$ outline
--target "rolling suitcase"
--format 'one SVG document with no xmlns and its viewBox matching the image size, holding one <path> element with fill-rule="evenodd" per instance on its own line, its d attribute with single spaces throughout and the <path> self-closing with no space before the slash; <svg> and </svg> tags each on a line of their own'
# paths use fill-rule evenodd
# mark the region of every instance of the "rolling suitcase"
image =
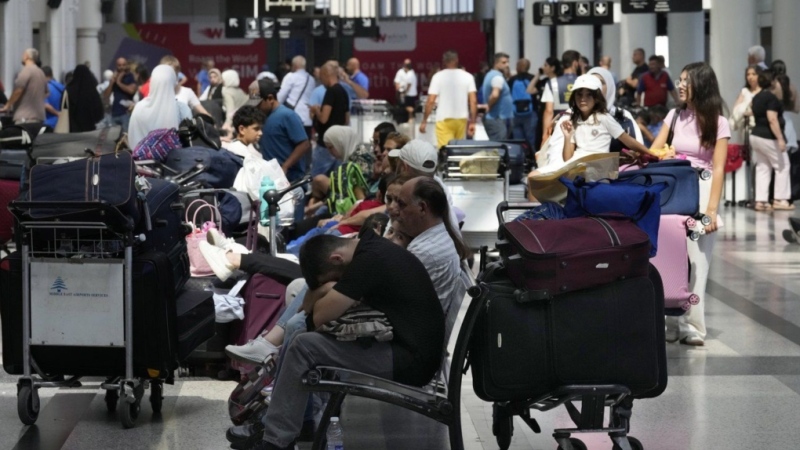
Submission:
<svg viewBox="0 0 800 450">
<path fill-rule="evenodd" d="M 168 155 L 164 165 L 179 174 L 175 178 L 179 180 L 181 184 L 188 182 L 198 182 L 205 187 L 216 188 L 228 188 L 232 187 L 236 177 L 243 164 L 243 159 L 225 150 L 216 150 L 198 146 L 194 147 L 174 149 Z"/>
<path fill-rule="evenodd" d="M 242 345 L 260 335 L 264 330 L 272 328 L 279 318 L 285 308 L 286 288 L 287 284 L 265 274 L 255 273 L 249 279 L 243 289 L 242 296 L 245 302 L 244 307 L 244 320 L 234 322 L 231 337 L 236 345 Z"/>
<path fill-rule="evenodd" d="M 41 122 L 31 122 L 12 125 L 0 129 L 0 149 L 30 150 L 33 144 L 40 135 L 52 132 L 52 129 Z"/>
<path fill-rule="evenodd" d="M 653 270 L 643 277 L 633 277 L 601 286 L 556 296 L 549 300 L 532 300 L 524 296 L 509 278 L 502 263 L 493 263 L 479 276 L 484 288 L 477 320 L 470 341 L 470 362 L 473 372 L 473 388 L 482 400 L 497 402 L 530 400 L 544 396 L 560 387 L 570 385 L 599 385 L 618 384 L 628 387 L 635 398 L 656 397 L 666 388 L 666 355 L 665 351 L 663 298 L 657 271 Z"/>
<path fill-rule="evenodd" d="M 192 352 L 205 342 L 214 337 L 215 331 L 215 308 L 212 292 L 183 290 L 176 298 L 176 334 L 178 338 L 177 361 L 185 361 Z"/>
<path fill-rule="evenodd" d="M 0 179 L 0 244 L 8 241 L 13 237 L 14 229 L 14 218 L 8 208 L 9 203 L 19 197 L 20 189 L 20 182 L 13 180 L 4 180 Z"/>
<path fill-rule="evenodd" d="M 665 294 L 665 308 L 670 315 L 682 315 L 694 305 L 699 302 L 699 297 L 690 291 L 689 287 L 690 281 L 690 267 L 687 250 L 687 231 L 694 219 L 685 216 L 673 215 L 661 215 L 659 233 L 660 248 L 658 253 L 650 262 L 657 268 L 663 281 Z"/>
<path fill-rule="evenodd" d="M 183 224 L 183 205 L 180 200 L 180 188 L 176 183 L 159 179 L 149 179 L 150 187 L 146 194 L 146 200 L 151 220 L 151 230 L 147 231 L 143 220 L 139 223 L 137 233 L 144 233 L 145 239 L 136 250 L 143 251 L 151 250 L 164 251 L 174 248 L 176 244 L 184 239 L 189 230 Z"/>
<path fill-rule="evenodd" d="M 502 239 L 496 243 L 507 269 L 509 278 L 517 287 L 526 289 L 524 295 L 532 299 L 547 299 L 556 295 L 601 285 L 626 278 L 647 276 L 650 242 L 647 234 L 631 221 L 624 219 L 605 219 L 594 217 L 581 217 L 554 221 L 550 220 L 522 220 L 501 224 L 499 234 Z M 505 204 L 501 204 L 498 208 L 500 216 Z"/>
</svg>

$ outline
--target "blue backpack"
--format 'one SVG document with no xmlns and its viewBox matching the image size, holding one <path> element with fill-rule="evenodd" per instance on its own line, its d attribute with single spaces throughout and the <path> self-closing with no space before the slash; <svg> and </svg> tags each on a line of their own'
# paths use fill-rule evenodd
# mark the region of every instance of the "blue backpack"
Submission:
<svg viewBox="0 0 800 450">
<path fill-rule="evenodd" d="M 523 79 L 516 79 L 513 83 L 511 89 L 511 94 L 514 107 L 514 115 L 517 117 L 530 116 L 533 112 L 533 103 L 530 94 L 526 93 L 527 85 Z"/>
</svg>

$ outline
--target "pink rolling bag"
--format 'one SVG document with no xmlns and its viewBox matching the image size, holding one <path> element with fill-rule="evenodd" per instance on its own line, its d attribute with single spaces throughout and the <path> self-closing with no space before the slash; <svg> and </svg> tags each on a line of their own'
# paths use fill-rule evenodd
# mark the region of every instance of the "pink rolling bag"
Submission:
<svg viewBox="0 0 800 450">
<path fill-rule="evenodd" d="M 650 262 L 658 269 L 663 281 L 665 297 L 665 308 L 679 315 L 684 313 L 699 302 L 699 297 L 689 290 L 690 278 L 687 239 L 697 239 L 698 235 L 693 230 L 696 226 L 696 221 L 690 217 L 678 215 L 662 215 L 660 220 L 659 233 L 659 246 L 657 255 Z"/>
</svg>

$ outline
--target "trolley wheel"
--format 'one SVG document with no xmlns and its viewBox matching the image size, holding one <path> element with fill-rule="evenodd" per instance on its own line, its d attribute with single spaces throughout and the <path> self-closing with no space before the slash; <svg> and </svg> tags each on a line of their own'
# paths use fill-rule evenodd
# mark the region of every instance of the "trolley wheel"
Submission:
<svg viewBox="0 0 800 450">
<path fill-rule="evenodd" d="M 507 450 L 510 446 L 513 435 L 513 415 L 509 413 L 508 408 L 497 404 L 493 404 L 493 418 L 492 431 L 496 438 L 496 440 L 500 450 Z"/>
<path fill-rule="evenodd" d="M 163 401 L 163 384 L 159 382 L 153 381 L 151 385 L 150 392 L 150 401 L 153 413 L 156 414 L 160 414 L 162 409 Z"/>
<path fill-rule="evenodd" d="M 26 425 L 33 425 L 38 418 L 40 405 L 38 393 L 36 389 L 29 385 L 25 385 L 19 389 L 17 397 L 18 402 L 17 403 L 18 414 L 22 423 Z"/>
<path fill-rule="evenodd" d="M 118 412 L 122 426 L 126 429 L 129 429 L 134 427 L 139 415 L 140 409 L 140 399 L 134 399 L 130 403 L 127 398 L 122 398 L 118 403 Z"/>
<path fill-rule="evenodd" d="M 707 226 L 711 224 L 711 217 L 707 216 L 708 215 L 703 215 L 700 221 L 702 225 Z"/>
<path fill-rule="evenodd" d="M 628 436 L 628 441 L 632 450 L 643 450 L 644 448 L 642 444 L 637 438 L 630 436 Z M 620 447 L 615 443 L 612 450 L 621 450 L 621 447 Z"/>
<path fill-rule="evenodd" d="M 585 443 L 579 439 L 577 438 L 571 437 L 569 440 L 574 450 L 586 450 L 588 449 Z M 559 444 L 558 450 L 563 450 L 561 446 Z M 615 449 L 616 450 L 616 446 Z"/>
<path fill-rule="evenodd" d="M 119 397 L 119 391 L 115 389 L 110 389 L 106 391 L 105 397 L 105 401 L 107 408 L 108 412 L 111 413 L 115 412 L 117 409 Z"/>
</svg>

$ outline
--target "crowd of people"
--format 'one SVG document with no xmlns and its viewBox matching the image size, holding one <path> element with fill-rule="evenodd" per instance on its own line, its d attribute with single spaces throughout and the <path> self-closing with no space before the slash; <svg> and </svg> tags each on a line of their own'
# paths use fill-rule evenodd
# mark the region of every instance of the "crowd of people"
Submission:
<svg viewBox="0 0 800 450">
<path fill-rule="evenodd" d="M 276 159 L 290 182 L 310 174 L 313 179 L 285 239 L 306 238 L 297 255 L 304 278 L 295 284 L 297 294 L 277 324 L 249 343 L 225 349 L 231 358 L 256 365 L 277 357 L 278 366 L 271 403 L 262 421 L 231 428 L 227 437 L 239 448 L 291 449 L 303 430 L 313 426 L 313 409 L 299 379 L 313 365 L 340 366 L 418 386 L 428 383 L 439 367 L 443 347 L 453 325 L 448 312 L 464 295 L 465 262 L 471 254 L 458 229 L 463 220 L 437 173 L 440 146 L 475 135 L 480 119 L 490 140 L 520 139 L 539 156 L 532 176 L 554 172 L 580 157 L 625 149 L 656 156 L 671 137 L 672 154 L 712 173 L 711 179 L 701 182 L 701 211 L 711 219 L 699 240 L 687 242 L 693 269 L 690 290 L 702 298 L 686 315 L 668 320 L 667 340 L 703 346 L 706 335 L 703 299 L 716 233 L 723 224 L 718 214 L 732 129 L 750 142 L 756 170 L 756 210 L 792 209 L 788 149 L 797 146 L 797 137 L 786 113 L 800 110 L 795 89 L 781 60 L 765 65 L 763 48 L 755 47 L 750 51 L 743 89 L 728 115 L 713 68 L 703 62 L 692 63 L 670 75 L 660 55 L 646 56 L 642 49 L 633 50 L 634 72 L 622 79 L 610 71 L 611 59 L 604 56 L 595 67 L 574 49 L 546 59 L 534 75 L 529 60 L 519 59 L 512 77 L 508 54 L 498 51 L 484 70 L 473 76 L 460 66 L 457 51 L 446 51 L 428 86 L 421 86 L 410 59 L 404 60 L 394 79 L 399 117 L 413 123 L 417 108 L 422 108 L 418 132 L 426 134 L 429 119 L 435 114 L 435 145 L 400 132 L 394 122 L 379 123 L 368 143 L 350 126 L 352 101 L 369 97 L 369 80 L 355 57 L 342 66 L 333 59 L 309 71 L 305 57 L 297 55 L 275 75 L 266 68 L 245 90 L 236 71 L 217 69 L 211 59 L 203 63 L 195 86 L 189 88 L 179 60 L 167 55 L 151 70 L 120 57 L 99 83 L 86 65 L 78 65 L 62 85 L 47 66 L 40 68 L 36 49 L 25 50 L 13 91 L 0 112 L 14 111 L 14 123 L 43 122 L 58 129 L 64 108 L 69 111 L 68 132 L 90 131 L 104 125 L 118 125 L 127 131 L 131 148 L 156 129 L 175 128 L 182 120 L 201 114 L 213 118 L 223 132 L 223 148 L 245 159 Z M 222 281 L 238 270 L 255 273 L 271 265 L 270 256 L 255 254 L 211 230 L 199 250 Z M 339 340 L 331 333 L 314 333 L 358 305 L 378 310 L 393 327 L 393 338 L 387 342 L 368 334 L 355 341 Z M 771 171 L 775 171 L 773 202 L 768 203 Z"/>
</svg>

